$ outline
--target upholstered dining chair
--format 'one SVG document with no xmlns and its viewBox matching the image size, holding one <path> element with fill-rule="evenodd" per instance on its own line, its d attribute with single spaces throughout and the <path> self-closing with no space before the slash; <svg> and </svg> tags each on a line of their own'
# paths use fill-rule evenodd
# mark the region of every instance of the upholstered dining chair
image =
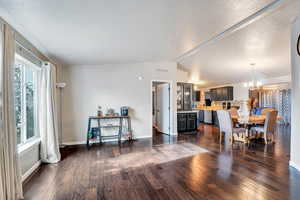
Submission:
<svg viewBox="0 0 300 200">
<path fill-rule="evenodd" d="M 239 116 L 238 111 L 238 109 L 234 107 L 232 107 L 232 109 L 231 107 L 229 111 L 231 115 L 232 116 Z"/>
<path fill-rule="evenodd" d="M 268 142 L 268 135 L 271 134 L 272 136 L 272 142 L 274 142 L 274 136 L 276 129 L 276 123 L 277 119 L 278 111 L 273 109 L 273 110 L 270 111 L 266 113 L 266 117 L 265 122 L 263 126 L 256 126 L 251 128 L 251 132 L 255 132 L 256 136 L 258 132 L 259 133 L 263 133 L 264 142 L 267 144 Z"/>
<path fill-rule="evenodd" d="M 261 115 L 266 115 L 268 112 L 276 110 L 272 108 L 263 108 L 261 111 Z"/>
<path fill-rule="evenodd" d="M 231 107 L 229 110 L 231 117 L 234 116 L 238 118 L 239 116 L 238 109 L 234 107 Z M 238 127 L 238 122 L 233 122 L 233 126 L 236 127 Z"/>
<path fill-rule="evenodd" d="M 246 129 L 244 128 L 234 128 L 233 125 L 232 119 L 229 111 L 223 110 L 217 110 L 217 115 L 219 122 L 220 136 L 220 142 L 221 144 L 222 140 L 223 133 L 230 136 L 230 140 L 232 144 L 234 141 L 234 134 L 243 134 L 243 137 L 246 137 Z"/>
</svg>

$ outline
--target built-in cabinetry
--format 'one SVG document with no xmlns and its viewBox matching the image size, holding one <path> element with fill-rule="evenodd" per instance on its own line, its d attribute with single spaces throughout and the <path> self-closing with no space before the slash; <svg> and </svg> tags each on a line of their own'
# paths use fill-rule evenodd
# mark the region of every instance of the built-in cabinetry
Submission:
<svg viewBox="0 0 300 200">
<path fill-rule="evenodd" d="M 180 111 L 188 111 L 192 110 L 192 101 L 193 85 L 188 83 L 177 83 L 177 110 Z"/>
<path fill-rule="evenodd" d="M 177 113 L 177 122 L 178 132 L 184 132 L 195 131 L 197 128 L 197 112 L 189 112 L 185 113 Z"/>
<path fill-rule="evenodd" d="M 210 89 L 210 95 L 211 101 L 232 101 L 233 99 L 233 88 L 232 86 L 228 86 L 226 87 L 216 88 Z"/>
<path fill-rule="evenodd" d="M 219 123 L 218 119 L 217 112 L 218 111 L 214 110 L 212 112 L 212 124 L 218 127 L 219 127 Z"/>
</svg>

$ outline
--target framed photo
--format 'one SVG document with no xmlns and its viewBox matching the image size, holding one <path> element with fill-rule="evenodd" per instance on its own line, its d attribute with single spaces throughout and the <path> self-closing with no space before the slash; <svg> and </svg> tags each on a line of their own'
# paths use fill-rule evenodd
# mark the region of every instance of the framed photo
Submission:
<svg viewBox="0 0 300 200">
<path fill-rule="evenodd" d="M 297 50 L 299 57 L 300 55 L 300 35 L 298 37 L 297 46 Z"/>
</svg>

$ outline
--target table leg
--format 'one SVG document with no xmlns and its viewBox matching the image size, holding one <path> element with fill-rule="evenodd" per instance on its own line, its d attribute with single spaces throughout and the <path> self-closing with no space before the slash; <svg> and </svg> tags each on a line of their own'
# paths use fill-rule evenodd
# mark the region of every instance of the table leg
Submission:
<svg viewBox="0 0 300 200">
<path fill-rule="evenodd" d="M 102 143 L 102 137 L 101 128 L 101 124 L 100 119 L 97 120 L 98 124 L 99 136 L 99 142 L 101 146 Z"/>
<path fill-rule="evenodd" d="M 87 141 L 86 145 L 89 150 L 89 136 L 91 125 L 91 120 L 89 117 L 88 124 L 87 137 Z"/>
<path fill-rule="evenodd" d="M 132 140 L 133 138 L 131 127 L 131 119 L 129 118 L 127 118 L 128 126 L 128 132 L 130 133 L 129 140 Z"/>
<path fill-rule="evenodd" d="M 118 140 L 118 142 L 120 145 L 122 132 L 123 128 L 123 119 L 124 118 L 120 117 L 120 121 L 119 124 L 120 122 L 119 127 Z"/>
</svg>

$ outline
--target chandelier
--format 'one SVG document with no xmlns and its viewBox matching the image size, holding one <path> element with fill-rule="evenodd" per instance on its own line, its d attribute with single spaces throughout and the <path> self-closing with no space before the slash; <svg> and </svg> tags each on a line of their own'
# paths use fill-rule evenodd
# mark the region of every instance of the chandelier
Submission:
<svg viewBox="0 0 300 200">
<path fill-rule="evenodd" d="M 254 66 L 255 66 L 255 63 L 252 63 L 250 64 L 252 69 L 251 72 L 251 77 L 252 77 L 251 81 L 247 82 L 244 82 L 244 87 L 249 87 L 250 89 L 254 89 L 258 88 L 262 86 L 262 82 L 259 80 L 258 79 L 257 72 Z"/>
</svg>

